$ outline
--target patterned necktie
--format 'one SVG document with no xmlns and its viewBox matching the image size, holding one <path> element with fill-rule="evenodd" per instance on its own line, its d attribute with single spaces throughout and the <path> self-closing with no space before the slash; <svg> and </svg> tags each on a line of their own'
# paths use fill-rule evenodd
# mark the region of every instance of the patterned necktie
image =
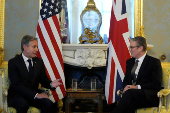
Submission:
<svg viewBox="0 0 170 113">
<path fill-rule="evenodd" d="M 131 71 L 132 78 L 133 82 L 132 85 L 136 85 L 136 78 L 137 80 L 135 73 L 135 71 L 138 65 L 139 60 L 136 60 L 134 65 Z"/>
<path fill-rule="evenodd" d="M 26 60 L 29 62 L 29 74 L 31 81 L 33 77 L 33 67 L 31 61 L 31 59 Z"/>
</svg>

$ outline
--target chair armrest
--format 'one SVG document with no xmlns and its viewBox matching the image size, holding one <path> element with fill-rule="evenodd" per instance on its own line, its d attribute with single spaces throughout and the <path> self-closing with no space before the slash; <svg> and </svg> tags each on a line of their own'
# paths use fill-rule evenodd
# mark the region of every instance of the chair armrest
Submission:
<svg viewBox="0 0 170 113">
<path fill-rule="evenodd" d="M 8 93 L 8 89 L 6 87 L 5 83 L 5 79 L 6 79 L 4 75 L 2 88 L 2 92 L 3 100 L 2 98 L 3 103 L 3 107 L 4 113 L 5 113 L 9 112 L 6 110 L 8 110 L 7 99 Z"/>
<path fill-rule="evenodd" d="M 4 90 L 6 91 L 3 91 L 3 95 L 7 97 L 8 95 L 8 91 Z"/>
<path fill-rule="evenodd" d="M 3 69 L 0 69 L 0 113 L 4 112 L 3 111 L 3 92 L 2 87 L 3 89 L 2 85 L 2 80 L 3 82 L 2 78 L 3 80 L 2 73 Z"/>
<path fill-rule="evenodd" d="M 168 110 L 169 112 L 169 99 L 167 98 L 169 98 L 170 93 L 170 89 L 164 89 L 160 90 L 157 94 L 157 95 L 159 98 L 159 104 L 158 113 L 161 113 L 161 110 L 163 101 L 163 97 L 166 97 L 168 100 L 168 103 L 166 106 L 166 107 Z"/>
<path fill-rule="evenodd" d="M 168 89 L 164 89 L 160 90 L 157 94 L 157 95 L 160 99 L 162 96 L 168 96 L 170 94 L 170 90 Z"/>
</svg>

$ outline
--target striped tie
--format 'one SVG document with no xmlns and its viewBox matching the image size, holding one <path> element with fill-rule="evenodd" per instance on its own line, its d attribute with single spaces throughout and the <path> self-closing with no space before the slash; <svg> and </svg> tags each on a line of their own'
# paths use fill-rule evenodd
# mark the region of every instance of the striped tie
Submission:
<svg viewBox="0 0 170 113">
<path fill-rule="evenodd" d="M 138 65 L 139 60 L 136 60 L 134 65 L 131 71 L 132 78 L 133 82 L 132 85 L 136 85 L 136 80 L 137 78 L 135 74 L 135 71 Z"/>
</svg>

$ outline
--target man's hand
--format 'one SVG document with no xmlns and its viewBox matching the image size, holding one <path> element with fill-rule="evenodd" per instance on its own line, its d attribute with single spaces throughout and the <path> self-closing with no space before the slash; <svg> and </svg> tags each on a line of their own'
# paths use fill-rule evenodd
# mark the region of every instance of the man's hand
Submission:
<svg viewBox="0 0 170 113">
<path fill-rule="evenodd" d="M 38 99 L 46 98 L 49 99 L 48 95 L 44 93 L 38 93 L 36 96 L 37 100 Z"/>
<path fill-rule="evenodd" d="M 127 85 L 127 87 L 126 85 L 123 91 L 124 94 L 128 89 L 138 89 L 138 86 L 131 85 Z"/>
<path fill-rule="evenodd" d="M 61 82 L 60 84 L 61 79 L 57 79 L 55 80 L 51 83 L 52 88 L 53 87 L 56 88 L 62 84 Z"/>
</svg>

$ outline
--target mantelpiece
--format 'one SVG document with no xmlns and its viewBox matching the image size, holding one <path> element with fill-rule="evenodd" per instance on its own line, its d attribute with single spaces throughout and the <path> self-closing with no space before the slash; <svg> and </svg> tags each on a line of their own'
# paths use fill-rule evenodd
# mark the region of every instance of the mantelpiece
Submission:
<svg viewBox="0 0 170 113">
<path fill-rule="evenodd" d="M 62 47 L 63 57 L 64 63 L 71 65 L 83 67 L 88 67 L 86 68 L 91 69 L 93 67 L 99 67 L 106 66 L 107 50 L 108 45 L 106 44 L 63 44 Z"/>
<path fill-rule="evenodd" d="M 75 66 L 86 67 L 89 69 L 91 69 L 93 67 L 99 67 L 106 66 L 107 52 L 108 44 L 64 44 L 62 45 L 63 59 L 64 63 L 67 64 Z M 154 46 L 149 44 L 147 45 L 148 49 L 148 50 L 152 47 Z"/>
</svg>

